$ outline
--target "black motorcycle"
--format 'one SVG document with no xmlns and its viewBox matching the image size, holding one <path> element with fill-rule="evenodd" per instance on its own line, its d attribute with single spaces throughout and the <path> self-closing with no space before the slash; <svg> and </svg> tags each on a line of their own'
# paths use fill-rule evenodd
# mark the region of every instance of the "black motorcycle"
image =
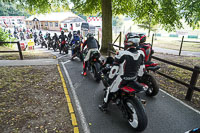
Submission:
<svg viewBox="0 0 200 133">
<path fill-rule="evenodd" d="M 83 43 L 79 41 L 77 41 L 73 44 L 72 45 L 71 47 L 73 52 L 71 53 L 80 59 L 80 61 L 82 61 L 83 63 L 84 57 L 83 59 L 83 54 L 81 52 L 81 47 L 80 49 L 81 45 L 79 45 Z"/>
<path fill-rule="evenodd" d="M 58 51 L 56 50 L 59 49 L 59 41 L 57 41 L 53 40 L 53 48 L 54 52 Z"/>
<path fill-rule="evenodd" d="M 50 48 L 53 48 L 53 39 L 49 38 L 47 40 L 48 50 L 50 50 Z"/>
<path fill-rule="evenodd" d="M 47 46 L 46 42 L 42 36 L 41 35 L 39 42 L 39 43 L 41 46 L 42 49 L 43 47 L 44 45 L 46 49 L 47 47 Z"/>
<path fill-rule="evenodd" d="M 113 101 L 119 108 L 122 112 L 124 118 L 128 120 L 128 122 L 131 126 L 131 127 L 137 131 L 144 131 L 147 126 L 148 121 L 147 116 L 144 109 L 142 101 L 136 94 L 145 90 L 139 90 L 133 87 L 132 82 L 131 82 L 126 85 L 122 87 L 116 92 L 112 92 L 111 97 L 111 101 Z M 113 60 L 113 58 L 112 57 L 108 57 L 107 61 L 104 64 L 102 68 L 101 78 L 103 83 L 106 88 L 105 91 L 108 91 L 108 87 L 111 85 L 114 80 L 109 80 L 108 76 L 112 66 Z M 143 84 L 140 84 L 143 85 L 145 88 L 148 87 Z"/>
<path fill-rule="evenodd" d="M 69 45 L 67 41 L 63 41 L 59 43 L 60 54 L 62 50 L 65 54 L 68 54 L 69 46 L 67 45 Z M 62 47 L 60 46 L 63 45 Z M 63 46 L 63 50 L 62 48 Z"/>
<path fill-rule="evenodd" d="M 101 56 L 99 52 L 97 51 L 92 51 L 90 55 L 90 58 L 88 62 L 88 66 L 87 66 L 89 71 L 93 74 L 93 79 L 94 77 L 95 81 L 99 83 L 101 79 L 101 72 L 100 74 L 101 68 L 101 63 L 102 63 L 100 59 L 100 55 Z M 87 49 L 85 49 L 84 52 L 83 56 L 84 56 L 88 55 L 85 53 L 87 53 Z"/>
</svg>

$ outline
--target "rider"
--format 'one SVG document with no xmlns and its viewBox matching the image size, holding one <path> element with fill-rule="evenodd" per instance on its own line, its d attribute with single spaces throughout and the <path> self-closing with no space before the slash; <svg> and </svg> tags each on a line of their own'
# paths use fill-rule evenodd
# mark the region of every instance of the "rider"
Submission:
<svg viewBox="0 0 200 133">
<path fill-rule="evenodd" d="M 71 40 L 72 36 L 71 30 L 68 35 L 69 42 Z"/>
<path fill-rule="evenodd" d="M 76 45 L 80 45 L 80 37 L 76 34 L 78 33 L 74 32 L 73 38 L 71 42 L 71 47 L 74 43 Z M 72 58 L 70 59 L 74 60 L 73 59 L 76 55 L 75 51 L 76 50 L 72 49 Z M 76 42 L 79 41 L 79 43 Z"/>
<path fill-rule="evenodd" d="M 33 36 L 34 36 L 34 42 L 36 46 L 37 38 L 37 33 L 35 32 Z"/>
<path fill-rule="evenodd" d="M 54 33 L 54 35 L 52 39 L 54 40 L 54 46 L 55 48 L 57 44 L 58 45 L 59 38 L 58 37 L 56 33 Z"/>
<path fill-rule="evenodd" d="M 122 87 L 129 84 L 133 85 L 133 87 L 139 90 L 143 90 L 143 87 L 136 82 L 139 69 L 143 69 L 142 68 L 144 61 L 144 55 L 143 51 L 139 50 L 136 48 L 138 45 L 140 41 L 139 35 L 137 34 L 132 34 L 130 38 L 127 40 L 124 51 L 119 51 L 115 58 L 113 66 L 111 69 L 109 76 L 109 80 L 114 80 L 110 86 L 107 89 L 104 96 L 103 104 L 101 105 L 99 105 L 100 110 L 102 111 L 106 111 L 107 109 L 108 104 L 111 99 L 111 97 L 112 93 L 116 92 Z"/>
<path fill-rule="evenodd" d="M 95 39 L 93 34 L 92 33 L 88 33 L 87 35 L 87 39 L 83 44 L 81 52 L 82 51 L 83 51 L 85 46 L 87 45 L 88 51 L 87 55 L 85 57 L 83 65 L 83 71 L 82 73 L 85 77 L 87 75 L 86 70 L 88 62 L 88 61 L 90 57 L 91 52 L 96 51 L 98 51 L 100 47 L 99 42 Z"/>
<path fill-rule="evenodd" d="M 21 41 L 26 39 L 24 39 L 24 34 L 21 30 L 20 35 L 20 37 Z"/>
<path fill-rule="evenodd" d="M 64 35 L 64 31 L 61 31 L 61 36 L 60 34 L 59 38 L 61 41 L 60 53 L 61 55 L 61 52 L 63 49 L 66 43 L 67 38 L 68 39 L 66 35 Z"/>
</svg>

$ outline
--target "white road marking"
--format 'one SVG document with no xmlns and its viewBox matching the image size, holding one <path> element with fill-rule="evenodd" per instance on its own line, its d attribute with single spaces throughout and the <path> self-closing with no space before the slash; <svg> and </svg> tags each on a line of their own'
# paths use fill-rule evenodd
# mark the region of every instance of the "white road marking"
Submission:
<svg viewBox="0 0 200 133">
<path fill-rule="evenodd" d="M 65 56 L 66 56 L 68 55 L 63 55 L 57 58 L 58 59 L 59 59 Z"/>
<path fill-rule="evenodd" d="M 67 61 L 62 63 L 65 64 L 71 62 L 71 60 L 69 60 Z"/>
<path fill-rule="evenodd" d="M 200 111 L 197 110 L 187 104 L 180 100 L 169 94 L 165 91 L 160 89 L 160 91 L 161 91 L 172 98 L 185 106 L 199 114 L 200 114 Z"/>
<path fill-rule="evenodd" d="M 86 119 L 83 113 L 79 100 L 77 95 L 75 91 L 75 89 L 72 83 L 71 79 L 67 70 L 65 67 L 63 62 L 61 62 L 63 68 L 69 82 L 70 87 L 73 95 L 73 99 L 74 97 L 76 107 L 81 121 L 81 123 L 84 133 L 90 133 L 90 130 L 86 121 Z"/>
</svg>

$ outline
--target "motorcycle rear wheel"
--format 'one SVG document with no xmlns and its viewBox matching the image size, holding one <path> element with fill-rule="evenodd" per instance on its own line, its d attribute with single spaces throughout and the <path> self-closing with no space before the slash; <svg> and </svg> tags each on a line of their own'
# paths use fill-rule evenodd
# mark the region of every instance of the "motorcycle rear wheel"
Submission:
<svg viewBox="0 0 200 133">
<path fill-rule="evenodd" d="M 132 128 L 134 128 L 134 130 L 138 131 L 142 131 L 146 129 L 148 121 L 144 108 L 142 104 L 139 100 L 138 98 L 135 98 L 131 99 L 127 99 L 126 102 L 125 101 L 127 107 L 130 111 L 127 112 L 132 112 L 131 114 L 129 113 L 130 117 L 131 116 L 129 120 L 128 121 Z"/>
<path fill-rule="evenodd" d="M 145 85 L 146 83 L 148 87 L 149 87 L 145 93 L 147 94 L 145 95 L 152 97 L 157 95 L 159 91 L 159 86 L 156 81 L 156 80 L 153 75 L 149 74 L 145 75 L 146 76 Z"/>
<path fill-rule="evenodd" d="M 101 79 L 99 75 L 98 74 L 97 69 L 99 69 L 93 66 L 92 70 L 93 68 L 93 76 L 96 82 L 99 83 Z"/>
</svg>

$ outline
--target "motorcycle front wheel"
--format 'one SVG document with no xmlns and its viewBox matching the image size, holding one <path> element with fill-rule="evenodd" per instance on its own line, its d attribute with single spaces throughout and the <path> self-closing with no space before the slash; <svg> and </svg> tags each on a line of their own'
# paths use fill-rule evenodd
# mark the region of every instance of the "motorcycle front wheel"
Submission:
<svg viewBox="0 0 200 133">
<path fill-rule="evenodd" d="M 142 131 L 146 129 L 148 121 L 144 108 L 142 104 L 139 100 L 140 99 L 133 97 L 135 98 L 129 99 L 127 99 L 126 102 L 125 102 L 128 109 L 128 113 L 129 117 L 128 121 L 132 128 L 134 128 L 134 130 L 138 131 Z"/>
</svg>

